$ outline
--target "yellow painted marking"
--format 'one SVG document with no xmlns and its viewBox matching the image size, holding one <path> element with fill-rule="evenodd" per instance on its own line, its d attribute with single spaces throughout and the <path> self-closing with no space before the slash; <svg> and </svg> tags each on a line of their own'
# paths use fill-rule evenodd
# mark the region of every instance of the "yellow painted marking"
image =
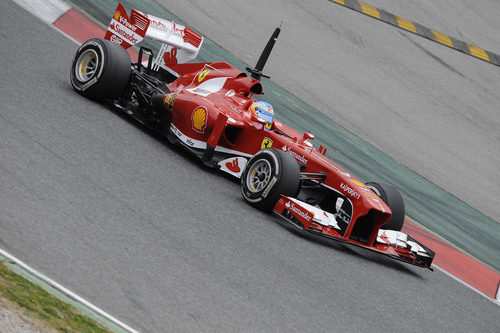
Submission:
<svg viewBox="0 0 500 333">
<path fill-rule="evenodd" d="M 455 48 L 451 39 L 448 35 L 439 32 L 432 29 L 429 29 L 434 36 L 434 41 L 439 43 L 450 47 Z M 476 46 L 466 43 L 469 49 L 472 56 L 479 58 L 486 61 L 491 62 L 489 56 L 485 50 Z M 376 18 L 381 19 L 380 13 L 377 8 L 365 3 L 358 1 L 361 8 L 362 13 Z M 397 21 L 397 25 L 401 28 L 418 34 L 417 30 L 414 23 L 408 20 L 394 15 Z M 329 0 L 331 1 L 345 6 L 345 0 Z"/>
<path fill-rule="evenodd" d="M 417 33 L 417 31 L 414 24 L 410 21 L 400 17 L 396 16 L 397 22 L 399 26 L 400 27 L 406 30 L 410 31 L 414 33 Z"/>
<path fill-rule="evenodd" d="M 452 47 L 454 46 L 449 36 L 446 35 L 431 29 L 430 30 L 434 35 L 436 41 L 447 46 Z"/>
<path fill-rule="evenodd" d="M 370 5 L 366 4 L 362 2 L 359 2 L 362 12 L 373 17 L 380 19 L 380 14 L 376 8 Z"/>
<path fill-rule="evenodd" d="M 473 45 L 466 43 L 469 48 L 471 55 L 487 61 L 490 61 L 488 54 L 485 51 L 485 50 Z"/>
</svg>

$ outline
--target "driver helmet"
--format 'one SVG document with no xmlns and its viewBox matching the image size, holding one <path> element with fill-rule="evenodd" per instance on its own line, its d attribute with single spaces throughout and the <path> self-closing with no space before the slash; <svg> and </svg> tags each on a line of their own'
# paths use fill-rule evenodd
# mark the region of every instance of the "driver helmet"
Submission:
<svg viewBox="0 0 500 333">
<path fill-rule="evenodd" d="M 264 119 L 267 122 L 264 128 L 271 129 L 274 117 L 274 113 L 272 105 L 267 102 L 261 101 L 256 101 L 250 105 L 249 109 L 254 116 Z"/>
</svg>

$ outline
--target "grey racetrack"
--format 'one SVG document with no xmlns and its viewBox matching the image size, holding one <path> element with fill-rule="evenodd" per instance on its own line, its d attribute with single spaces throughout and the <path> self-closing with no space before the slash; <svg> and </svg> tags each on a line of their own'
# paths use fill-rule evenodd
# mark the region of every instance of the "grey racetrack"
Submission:
<svg viewBox="0 0 500 333">
<path fill-rule="evenodd" d="M 77 45 L 12 3 L 3 1 L 0 7 L 0 246 L 65 286 L 137 329 L 147 332 L 183 331 L 406 331 L 500 331 L 499 307 L 441 273 L 418 269 L 340 245 L 323 243 L 303 236 L 282 225 L 274 218 L 250 208 L 242 201 L 237 182 L 202 167 L 191 158 L 105 106 L 86 100 L 72 90 L 68 80 L 70 64 Z"/>
</svg>

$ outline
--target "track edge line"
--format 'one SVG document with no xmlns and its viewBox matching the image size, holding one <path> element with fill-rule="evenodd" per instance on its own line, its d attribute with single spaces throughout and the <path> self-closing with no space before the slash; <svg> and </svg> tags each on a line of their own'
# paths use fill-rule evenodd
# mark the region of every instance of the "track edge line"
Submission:
<svg viewBox="0 0 500 333">
<path fill-rule="evenodd" d="M 79 303 L 89 309 L 93 312 L 106 319 L 121 328 L 128 332 L 133 333 L 139 333 L 139 332 L 106 312 L 60 284 L 41 273 L 36 270 L 16 257 L 2 249 L 0 249 L 0 255 L 6 258 L 10 261 L 16 264 L 25 271 L 31 275 L 44 282 L 50 286 L 63 294 L 74 301 Z"/>
<path fill-rule="evenodd" d="M 499 285 L 499 289 L 496 296 L 496 299 L 494 299 L 488 295 L 482 292 L 471 285 L 465 282 L 456 276 L 435 264 L 433 264 L 432 267 L 435 268 L 456 281 L 480 295 L 497 305 L 500 306 L 500 282 Z"/>
</svg>

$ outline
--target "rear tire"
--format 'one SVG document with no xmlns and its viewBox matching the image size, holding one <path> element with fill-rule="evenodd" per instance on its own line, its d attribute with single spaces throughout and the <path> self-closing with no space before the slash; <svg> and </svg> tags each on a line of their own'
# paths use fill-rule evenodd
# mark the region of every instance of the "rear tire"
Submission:
<svg viewBox="0 0 500 333">
<path fill-rule="evenodd" d="M 104 39 L 90 39 L 80 46 L 75 55 L 71 68 L 70 79 L 73 87 L 77 92 L 86 97 L 97 100 L 108 99 L 115 99 L 123 94 L 128 84 L 131 73 L 131 62 L 130 57 L 124 48 L 116 44 Z"/>
<path fill-rule="evenodd" d="M 383 229 L 390 230 L 401 231 L 404 224 L 405 212 L 405 207 L 403 198 L 399 191 L 394 186 L 387 184 L 380 184 L 373 182 L 369 182 L 365 184 L 385 202 L 392 212 L 391 219 L 385 224 L 380 228 Z"/>
<path fill-rule="evenodd" d="M 263 211 L 270 212 L 280 198 L 281 194 L 291 197 L 297 196 L 300 184 L 300 172 L 298 164 L 292 156 L 284 151 L 271 148 L 272 149 L 264 149 L 255 154 L 247 164 L 241 178 L 241 191 L 244 199 L 251 205 Z"/>
</svg>

